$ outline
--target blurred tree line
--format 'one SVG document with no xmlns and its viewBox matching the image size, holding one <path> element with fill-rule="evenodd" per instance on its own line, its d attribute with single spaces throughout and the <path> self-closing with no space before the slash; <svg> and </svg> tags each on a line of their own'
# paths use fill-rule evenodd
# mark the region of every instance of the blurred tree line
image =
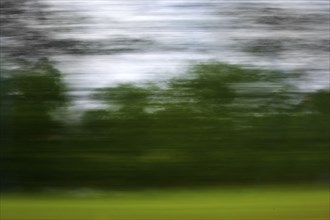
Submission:
<svg viewBox="0 0 330 220">
<path fill-rule="evenodd" d="M 63 39 L 56 37 L 56 33 L 65 29 L 65 24 L 69 24 L 73 22 L 80 22 L 84 18 L 76 15 L 64 16 L 63 11 L 59 10 L 51 10 L 51 9 L 45 0 L 1 0 L 0 7 L 0 27 L 1 31 L 0 40 L 0 61 L 2 66 L 14 66 L 20 64 L 26 65 L 29 62 L 35 61 L 41 57 L 49 57 L 54 55 L 73 54 L 84 54 L 87 49 L 87 45 L 83 41 L 71 39 Z"/>
<path fill-rule="evenodd" d="M 78 123 L 71 123 L 66 119 L 61 119 L 61 114 L 71 102 L 67 93 L 68 89 L 63 81 L 61 73 L 46 59 L 41 59 L 36 63 L 23 66 L 14 70 L 5 70 L 0 79 L 1 97 L 1 185 L 4 190 L 13 188 L 34 189 L 42 187 L 120 187 L 183 186 L 234 184 L 251 184 L 285 182 L 316 182 L 329 181 L 330 91 L 302 92 L 287 82 L 299 76 L 282 72 L 249 68 L 221 63 L 203 63 L 194 65 L 183 75 L 169 81 L 166 86 L 125 84 L 96 90 L 91 97 L 104 103 L 106 107 L 84 111 Z"/>
</svg>

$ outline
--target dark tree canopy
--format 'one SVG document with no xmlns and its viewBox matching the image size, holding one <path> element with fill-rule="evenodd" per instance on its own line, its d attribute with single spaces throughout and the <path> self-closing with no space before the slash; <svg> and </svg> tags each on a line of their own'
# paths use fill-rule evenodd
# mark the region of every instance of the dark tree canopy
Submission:
<svg viewBox="0 0 330 220">
<path fill-rule="evenodd" d="M 88 187 L 133 187 L 195 185 L 249 184 L 297 181 L 328 181 L 329 165 L 330 116 L 328 111 L 329 91 L 303 92 L 288 84 L 286 78 L 296 76 L 275 71 L 252 69 L 220 63 L 199 64 L 193 67 L 184 76 L 169 81 L 167 87 L 159 88 L 154 85 L 142 86 L 126 84 L 96 90 L 92 98 L 104 102 L 104 107 L 85 110 L 77 123 L 68 123 L 55 119 L 56 111 L 68 103 L 68 98 L 61 74 L 44 58 L 36 63 L 15 70 L 1 78 L 2 89 L 1 98 L 1 125 L 6 128 L 5 135 L 1 150 L 5 156 L 3 173 L 6 186 L 17 186 L 26 188 L 83 186 Z"/>
</svg>

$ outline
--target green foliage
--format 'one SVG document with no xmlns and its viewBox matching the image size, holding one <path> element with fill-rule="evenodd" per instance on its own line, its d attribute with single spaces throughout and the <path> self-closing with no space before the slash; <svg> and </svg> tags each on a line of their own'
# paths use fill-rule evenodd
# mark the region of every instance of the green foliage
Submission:
<svg viewBox="0 0 330 220">
<path fill-rule="evenodd" d="M 9 95 L 17 102 L 24 105 L 28 105 L 31 107 L 35 107 L 48 112 L 52 110 L 57 107 L 63 106 L 66 102 L 67 98 L 65 95 L 65 86 L 61 80 L 61 76 L 59 71 L 55 69 L 49 64 L 47 60 L 42 60 L 37 63 L 33 66 L 29 68 L 25 69 L 20 69 L 14 72 L 13 71 L 13 75 L 9 80 Z M 37 103 L 37 105 L 33 104 Z"/>
<path fill-rule="evenodd" d="M 28 133 L 32 133 L 37 136 L 46 132 L 51 129 L 51 124 L 53 124 L 53 120 L 50 113 L 57 108 L 62 106 L 67 103 L 66 89 L 64 83 L 62 82 L 60 72 L 51 66 L 47 60 L 41 60 L 33 66 L 19 69 L 12 72 L 10 78 L 6 80 L 7 86 L 6 93 L 3 98 L 11 103 L 6 106 L 10 109 L 6 115 L 13 124 L 14 133 L 16 134 L 20 133 L 23 137 L 19 137 L 20 141 L 24 141 L 23 136 L 27 136 Z"/>
<path fill-rule="evenodd" d="M 92 109 L 85 111 L 78 125 L 62 125 L 51 117 L 51 112 L 67 103 L 64 86 L 59 72 L 46 61 L 41 61 L 35 65 L 15 71 L 6 82 L 7 87 L 3 95 L 10 110 L 6 111 L 6 123 L 11 130 L 13 142 L 7 146 L 14 146 L 11 157 L 15 158 L 11 177 L 16 173 L 22 174 L 14 183 L 23 186 L 59 186 L 136 187 L 156 186 L 243 183 L 266 183 L 294 181 L 329 181 L 329 146 L 330 136 L 329 91 L 318 91 L 305 94 L 287 82 L 294 80 L 295 75 L 281 72 L 247 68 L 220 63 L 196 64 L 181 77 L 171 80 L 165 88 L 124 84 L 115 87 L 98 89 L 92 97 L 107 104 L 103 109 Z"/>
<path fill-rule="evenodd" d="M 320 90 L 308 96 L 306 101 L 305 104 L 309 105 L 310 109 L 324 114 L 330 114 L 330 91 L 322 90 Z"/>
<path fill-rule="evenodd" d="M 129 113 L 134 114 L 142 113 L 148 102 L 148 99 L 152 92 L 146 88 L 137 87 L 133 85 L 127 84 L 123 84 L 113 88 L 109 88 L 99 89 L 98 92 L 93 96 L 98 99 L 103 100 L 110 105 L 116 105 L 120 107 L 120 111 Z"/>
<path fill-rule="evenodd" d="M 6 160 L 3 161 L 8 168 L 4 171 L 5 175 L 5 181 L 24 181 L 29 180 L 37 181 L 40 176 L 43 176 L 43 171 L 40 171 L 40 167 L 49 168 L 47 160 L 37 155 L 43 152 L 47 152 L 47 148 L 54 144 L 53 139 L 61 134 L 63 127 L 60 122 L 55 120 L 52 115 L 55 110 L 66 105 L 68 101 L 65 86 L 61 78 L 60 72 L 54 68 L 47 59 L 41 59 L 34 65 L 22 67 L 8 73 L 8 77 L 1 80 L 7 86 L 2 90 L 1 105 L 1 129 L 6 129 L 2 133 L 1 152 Z"/>
<path fill-rule="evenodd" d="M 312 94 L 304 94 L 288 83 L 289 79 L 294 79 L 297 75 L 275 71 L 248 69 L 238 66 L 219 63 L 210 63 L 193 66 L 183 77 L 171 80 L 166 89 L 139 87 L 132 85 L 123 85 L 98 91 L 97 96 L 111 105 L 115 104 L 122 107 L 117 109 L 87 111 L 82 122 L 85 126 L 85 130 L 91 133 L 95 140 L 104 141 L 99 146 L 98 151 L 107 152 L 112 169 L 109 173 L 113 173 L 119 179 L 128 179 L 136 185 L 156 184 L 160 185 L 167 184 L 170 180 L 174 184 L 203 184 L 233 182 L 258 182 L 327 179 L 327 149 L 330 138 L 327 133 L 329 126 L 326 122 L 330 117 L 318 114 L 324 111 L 316 103 L 327 102 L 324 92 L 316 92 Z M 145 177 L 147 181 L 137 180 Z M 117 151 L 126 153 L 118 155 Z M 304 104 L 307 96 L 308 104 Z M 121 171 L 125 168 L 128 173 Z M 310 153 L 315 156 L 309 158 Z M 97 156 L 94 162 L 98 161 Z M 109 181 L 109 185 L 114 183 Z"/>
</svg>

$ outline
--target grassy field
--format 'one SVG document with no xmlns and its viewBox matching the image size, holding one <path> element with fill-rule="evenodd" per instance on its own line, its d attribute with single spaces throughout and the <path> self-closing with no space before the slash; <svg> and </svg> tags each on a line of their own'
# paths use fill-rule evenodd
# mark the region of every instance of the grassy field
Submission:
<svg viewBox="0 0 330 220">
<path fill-rule="evenodd" d="M 1 197 L 1 220 L 104 220 L 108 219 L 119 220 L 132 220 L 137 219 L 142 220 L 155 220 L 159 219 L 164 220 L 223 220 L 313 220 L 322 220 L 329 219 L 329 187 L 262 187 L 238 188 L 230 187 L 232 188 L 183 190 L 184 189 L 133 191 L 135 192 L 121 191 L 97 192 L 77 191 L 50 193 L 36 195 L 18 194 L 3 194 Z"/>
</svg>

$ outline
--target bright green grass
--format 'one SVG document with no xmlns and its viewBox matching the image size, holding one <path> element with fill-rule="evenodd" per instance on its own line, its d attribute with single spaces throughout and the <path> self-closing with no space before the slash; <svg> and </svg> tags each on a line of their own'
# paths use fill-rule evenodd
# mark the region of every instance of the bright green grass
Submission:
<svg viewBox="0 0 330 220">
<path fill-rule="evenodd" d="M 1 202 L 1 220 L 103 220 L 107 219 L 122 220 L 136 219 L 143 220 L 171 219 L 180 220 L 213 220 L 217 219 L 232 220 L 250 220 L 254 219 L 259 220 L 322 220 L 329 219 L 329 189 L 326 187 L 256 187 L 250 188 L 233 188 L 211 189 L 185 190 L 174 190 L 127 192 L 109 192 L 98 195 L 80 195 L 67 193 L 43 195 L 2 195 Z"/>
</svg>

